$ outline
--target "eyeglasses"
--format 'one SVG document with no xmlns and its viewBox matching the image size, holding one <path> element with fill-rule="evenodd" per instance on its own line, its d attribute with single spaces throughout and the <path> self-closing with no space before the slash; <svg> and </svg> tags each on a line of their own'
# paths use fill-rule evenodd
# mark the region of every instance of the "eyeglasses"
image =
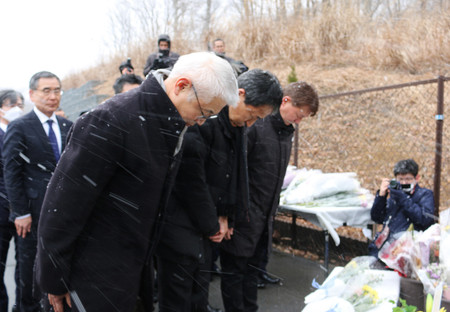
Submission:
<svg viewBox="0 0 450 312">
<path fill-rule="evenodd" d="M 417 180 L 413 177 L 397 177 L 397 181 L 401 183 L 402 184 L 407 184 L 415 182 Z"/>
<path fill-rule="evenodd" d="M 42 92 L 45 96 L 49 96 L 50 94 L 54 94 L 56 96 L 60 96 L 62 92 L 63 91 L 59 88 L 53 89 L 47 88 L 45 88 L 41 90 L 37 89 L 35 90 L 38 91 Z"/>
<path fill-rule="evenodd" d="M 199 101 L 198 97 L 197 92 L 193 84 L 192 83 L 192 88 L 194 92 L 201 114 L 201 115 L 196 117 L 196 119 L 207 119 L 216 118 L 217 116 L 217 114 L 211 113 L 207 116 L 204 114 Z"/>
</svg>

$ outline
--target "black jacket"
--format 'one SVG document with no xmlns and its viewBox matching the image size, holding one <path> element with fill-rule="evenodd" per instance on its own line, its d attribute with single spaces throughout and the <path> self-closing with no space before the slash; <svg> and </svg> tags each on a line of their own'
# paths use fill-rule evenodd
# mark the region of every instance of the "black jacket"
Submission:
<svg viewBox="0 0 450 312">
<path fill-rule="evenodd" d="M 234 244 L 234 250 L 233 254 L 240 256 L 251 257 L 262 234 L 266 232 L 269 236 L 269 250 L 271 250 L 273 218 L 276 212 L 279 202 L 280 193 L 287 167 L 289 163 L 294 128 L 290 125 L 286 127 L 279 113 L 278 114 L 269 116 L 262 120 L 257 121 L 247 132 L 248 142 L 248 152 L 247 150 L 250 198 L 249 219 L 236 220 L 235 233 L 230 242 L 223 243 L 229 245 Z"/>
<path fill-rule="evenodd" d="M 139 87 L 122 94 L 117 95 L 78 119 L 71 131 L 66 149 L 51 180 L 44 200 L 38 234 L 37 279 L 39 285 L 44 292 L 62 294 L 70 290 L 72 295 L 76 295 L 86 311 L 132 311 L 136 301 L 142 270 L 156 237 L 155 226 L 165 204 L 177 171 L 179 153 L 174 153 L 185 124 L 175 107 L 152 74 Z M 76 300 L 72 300 L 74 311 L 80 311 Z"/>
<path fill-rule="evenodd" d="M 379 224 L 383 224 L 383 229 L 387 222 L 389 229 L 389 234 L 386 241 L 392 241 L 394 234 L 399 232 L 406 231 L 412 223 L 416 231 L 424 231 L 435 222 L 433 217 L 435 208 L 433 192 L 416 184 L 413 195 L 407 194 L 401 190 L 390 190 L 390 196 L 380 196 L 378 190 L 371 210 L 371 217 L 373 221 Z M 381 231 L 376 234 L 374 239 L 369 245 L 369 254 L 378 257 L 378 249 L 374 243 L 381 233 Z"/>
<path fill-rule="evenodd" d="M 10 212 L 9 205 L 9 201 L 7 200 L 7 196 L 3 175 L 3 159 L 0 159 L 0 226 L 4 226 L 6 227 L 9 223 L 9 216 Z M 4 131 L 0 129 L 0 155 L 3 148 L 3 141 L 5 133 Z"/>
<path fill-rule="evenodd" d="M 228 115 L 228 107 L 225 107 L 219 114 L 217 118 L 208 120 L 202 127 L 195 126 L 189 129 L 185 137 L 182 161 L 173 192 L 169 202 L 168 213 L 160 242 L 157 249 L 157 256 L 185 263 L 196 261 L 203 262 L 208 237 L 215 234 L 219 229 L 218 216 L 229 216 L 230 222 L 234 215 L 236 204 L 239 199 L 236 189 L 240 180 L 245 179 L 238 170 L 238 160 L 244 161 L 245 157 L 243 128 L 231 126 Z"/>
<path fill-rule="evenodd" d="M 56 165 L 56 160 L 53 151 L 41 122 L 35 112 L 32 111 L 27 114 L 15 120 L 9 124 L 4 139 L 2 155 L 4 163 L 4 181 L 11 209 L 11 220 L 18 216 L 22 216 L 30 213 L 32 217 L 32 226 L 37 229 L 42 203 L 48 184 Z M 60 129 L 61 135 L 62 151 L 65 147 L 66 137 L 73 122 L 59 116 L 56 116 Z"/>
<path fill-rule="evenodd" d="M 170 51 L 168 55 L 166 56 L 162 55 L 160 52 L 156 52 L 149 55 L 145 64 L 143 73 L 145 78 L 146 75 L 152 70 L 156 70 L 165 68 L 170 69 L 172 68 L 180 56 L 178 53 Z"/>
</svg>

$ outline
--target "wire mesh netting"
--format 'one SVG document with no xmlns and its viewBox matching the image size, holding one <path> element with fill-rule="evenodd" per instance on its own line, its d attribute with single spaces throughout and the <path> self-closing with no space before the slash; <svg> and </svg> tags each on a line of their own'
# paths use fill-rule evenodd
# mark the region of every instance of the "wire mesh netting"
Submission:
<svg viewBox="0 0 450 312">
<path fill-rule="evenodd" d="M 434 190 L 436 163 L 436 130 L 438 121 L 436 120 L 438 97 L 438 79 L 413 83 L 339 94 L 321 97 L 319 113 L 314 117 L 299 124 L 297 166 L 301 168 L 320 169 L 324 172 L 356 172 L 362 187 L 367 188 L 373 193 L 378 189 L 382 178 L 393 178 L 393 168 L 395 163 L 401 159 L 412 158 L 419 164 L 420 185 Z M 440 210 L 450 208 L 450 181 L 448 156 L 450 152 L 450 127 L 444 125 L 442 136 L 442 166 L 440 172 Z M 450 91 L 449 78 L 445 78 L 443 91 L 444 107 L 449 107 Z M 293 157 L 296 149 L 293 148 Z"/>
</svg>

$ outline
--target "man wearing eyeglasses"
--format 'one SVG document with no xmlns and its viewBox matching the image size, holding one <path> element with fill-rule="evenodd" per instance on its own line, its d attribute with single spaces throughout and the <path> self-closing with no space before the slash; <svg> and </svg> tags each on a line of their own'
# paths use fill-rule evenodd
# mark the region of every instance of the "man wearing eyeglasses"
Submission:
<svg viewBox="0 0 450 312">
<path fill-rule="evenodd" d="M 240 75 L 238 79 L 239 93 L 239 101 L 236 107 L 225 107 L 215 118 L 208 118 L 202 127 L 192 127 L 186 135 L 182 162 L 176 181 L 173 193 L 169 200 L 168 213 L 160 242 L 157 248 L 158 264 L 158 279 L 159 311 L 197 312 L 218 311 L 208 305 L 208 293 L 211 263 L 211 243 L 219 243 L 225 238 L 230 239 L 229 225 L 230 219 L 237 220 L 237 216 L 246 215 L 248 206 L 248 193 L 246 163 L 246 143 L 245 128 L 250 126 L 257 120 L 265 117 L 277 109 L 281 102 L 282 90 L 277 78 L 269 72 L 258 69 L 254 69 Z M 204 100 L 203 94 L 196 85 L 191 88 L 200 108 Z M 210 112 L 203 110 L 202 115 L 210 117 Z"/>
<path fill-rule="evenodd" d="M 64 148 L 67 134 L 73 122 L 54 114 L 60 105 L 61 85 L 60 80 L 55 74 L 45 71 L 36 73 L 30 80 L 29 89 L 30 100 L 35 104 L 33 110 L 27 114 L 9 123 L 4 140 L 3 152 L 5 185 L 11 209 L 11 218 L 14 222 L 18 236 L 18 261 L 20 281 L 19 288 L 19 304 L 18 311 L 40 311 L 39 300 L 33 296 L 33 271 L 37 242 L 37 230 L 42 204 L 48 183 Z"/>
<path fill-rule="evenodd" d="M 434 214 L 435 209 L 433 191 L 419 186 L 420 177 L 418 164 L 412 159 L 404 159 L 399 161 L 394 165 L 393 172 L 395 179 L 391 180 L 387 178 L 383 178 L 380 184 L 380 188 L 377 192 L 371 210 L 371 219 L 378 224 L 383 224 L 382 230 L 376 234 L 374 240 L 368 245 L 369 254 L 377 258 L 380 250 L 387 242 L 391 243 L 397 239 L 396 234 L 400 232 L 405 231 L 412 225 L 416 231 L 424 231 L 433 224 L 435 223 Z"/>
<path fill-rule="evenodd" d="M 43 292 L 48 293 L 49 302 L 56 312 L 66 311 L 67 306 L 71 306 L 73 311 L 133 311 L 137 301 L 140 281 L 145 266 L 151 258 L 162 227 L 166 204 L 177 174 L 183 138 L 187 126 L 204 123 L 204 119 L 198 116 L 216 114 L 226 105 L 235 105 L 238 98 L 237 80 L 229 63 L 211 53 L 199 52 L 182 56 L 168 74 L 162 70 L 150 73 L 139 87 L 117 95 L 77 119 L 69 135 L 67 147 L 49 184 L 42 208 L 38 234 L 39 240 L 36 267 L 36 279 Z M 193 84 L 199 94 L 200 104 L 196 100 L 193 90 Z"/>
</svg>

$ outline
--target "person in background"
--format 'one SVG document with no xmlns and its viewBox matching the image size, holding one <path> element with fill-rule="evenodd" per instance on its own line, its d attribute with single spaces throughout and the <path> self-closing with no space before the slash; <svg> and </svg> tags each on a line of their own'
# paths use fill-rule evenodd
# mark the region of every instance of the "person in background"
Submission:
<svg viewBox="0 0 450 312">
<path fill-rule="evenodd" d="M 233 68 L 237 76 L 238 76 L 245 72 L 249 69 L 242 61 L 237 61 L 230 57 L 226 56 L 226 52 L 225 43 L 223 39 L 218 38 L 213 41 L 212 49 L 214 53 L 218 56 L 223 58 L 228 61 Z M 218 244 L 213 244 L 212 251 L 211 272 L 216 275 L 220 275 L 220 270 L 216 263 L 219 256 L 219 249 Z"/>
<path fill-rule="evenodd" d="M 250 126 L 257 120 L 263 118 L 277 109 L 281 101 L 282 91 L 277 78 L 267 71 L 255 69 L 245 73 L 238 78 L 239 94 L 239 102 L 237 107 L 224 108 L 217 117 L 206 121 L 204 126 L 191 128 L 186 135 L 185 148 L 179 173 L 177 177 L 173 193 L 169 200 L 166 222 L 157 250 L 158 266 L 159 311 L 196 312 L 219 311 L 208 305 L 208 293 L 210 278 L 211 254 L 211 242 L 220 243 L 228 231 L 228 218 L 234 218 L 234 214 L 244 214 L 247 206 L 247 196 L 246 143 L 245 128 Z M 192 91 L 201 102 L 202 95 L 195 87 Z"/>
<path fill-rule="evenodd" d="M 152 70 L 163 69 L 163 68 L 167 69 L 171 69 L 174 65 L 180 56 L 178 53 L 171 51 L 171 40 L 169 36 L 165 34 L 159 36 L 157 43 L 158 51 L 151 54 L 148 57 L 143 71 L 144 77 Z"/>
<path fill-rule="evenodd" d="M 420 179 L 418 164 L 412 159 L 405 159 L 396 163 L 393 170 L 395 180 L 391 180 L 387 178 L 383 178 L 380 184 L 380 189 L 376 192 L 376 196 L 371 211 L 371 219 L 378 224 L 383 224 L 382 230 L 376 234 L 374 239 L 369 245 L 369 254 L 378 258 L 378 252 L 385 243 L 394 239 L 393 235 L 399 232 L 407 230 L 412 223 L 416 231 L 424 231 L 435 222 L 434 215 L 434 199 L 433 192 L 428 189 L 420 187 L 418 183 Z"/>
<path fill-rule="evenodd" d="M 67 117 L 64 111 L 63 111 L 61 107 L 59 107 L 55 112 L 56 115 L 67 119 Z"/>
<path fill-rule="evenodd" d="M 134 74 L 134 68 L 131 63 L 131 58 L 127 58 L 127 60 L 121 63 L 119 67 L 119 71 L 121 75 L 129 75 Z"/>
<path fill-rule="evenodd" d="M 273 228 L 273 221 L 279 202 L 280 193 L 287 167 L 289 163 L 294 125 L 306 118 L 316 114 L 319 106 L 319 102 L 317 93 L 312 86 L 304 82 L 297 82 L 289 85 L 283 90 L 283 96 L 280 100 L 279 112 L 258 121 L 247 131 L 248 141 L 247 149 L 250 203 L 247 214 L 241 214 L 236 219 L 231 239 L 223 241 L 220 247 L 220 255 L 222 270 L 222 297 L 227 311 L 257 311 L 257 281 L 259 272 L 258 268 L 264 251 L 271 251 Z"/>
<path fill-rule="evenodd" d="M 143 81 L 143 80 L 140 76 L 133 74 L 125 74 L 116 79 L 116 80 L 113 86 L 113 87 L 115 94 L 117 94 L 122 93 L 135 88 L 139 86 Z"/>
<path fill-rule="evenodd" d="M 234 60 L 233 58 L 226 56 L 225 47 L 225 43 L 223 39 L 218 38 L 213 41 L 213 50 L 216 55 L 225 59 L 231 64 L 237 75 L 239 75 L 247 71 L 249 68 L 241 61 Z"/>
<path fill-rule="evenodd" d="M 33 296 L 34 276 L 34 262 L 36 254 L 37 241 L 37 231 L 43 199 L 50 179 L 65 145 L 66 137 L 72 122 L 54 114 L 60 105 L 61 85 L 60 80 L 55 74 L 45 71 L 34 74 L 31 78 L 29 85 L 29 96 L 34 105 L 33 111 L 9 123 L 4 140 L 3 150 L 4 180 L 11 211 L 11 218 L 14 222 L 18 238 L 17 242 L 18 248 L 18 260 L 20 280 L 19 290 L 19 311 L 24 312 L 41 311 L 40 299 Z"/>
<path fill-rule="evenodd" d="M 0 162 L 0 274 L 1 278 L 0 285 L 0 311 L 8 311 L 8 296 L 4 280 L 4 275 L 6 266 L 7 256 L 11 239 L 14 238 L 16 253 L 16 263 L 18 263 L 17 240 L 17 235 L 14 224 L 9 218 L 10 212 L 9 202 L 7 198 L 3 175 L 3 161 Z M 0 156 L 3 148 L 3 142 L 6 130 L 9 123 L 23 115 L 24 102 L 24 98 L 21 93 L 10 89 L 0 91 Z M 19 282 L 20 284 L 18 266 L 16 264 L 15 271 L 16 295 L 16 301 L 12 311 L 15 312 L 19 311 Z"/>
<path fill-rule="evenodd" d="M 162 228 L 168 226 L 163 224 L 167 201 L 177 174 L 183 139 L 187 126 L 202 125 L 209 116 L 216 114 L 226 105 L 236 105 L 238 98 L 237 80 L 229 63 L 211 53 L 201 52 L 181 56 L 166 79 L 163 70 L 151 72 L 140 86 L 125 93 L 116 95 L 77 119 L 68 138 L 67 147 L 49 184 L 43 205 L 38 234 L 39 240 L 36 267 L 36 279 L 41 290 L 48 294 L 49 302 L 56 312 L 67 311 L 71 305 L 75 311 L 113 311 L 130 312 L 135 308 L 144 267 L 151 258 Z M 201 95 L 198 102 L 192 91 L 194 84 Z"/>
</svg>

